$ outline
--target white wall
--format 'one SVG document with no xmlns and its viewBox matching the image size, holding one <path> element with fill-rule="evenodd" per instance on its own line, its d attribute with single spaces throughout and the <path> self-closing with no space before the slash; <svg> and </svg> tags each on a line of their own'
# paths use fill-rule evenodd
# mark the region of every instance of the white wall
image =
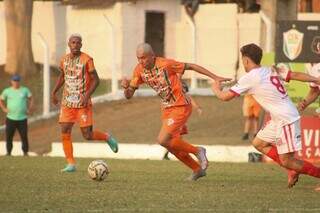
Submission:
<svg viewBox="0 0 320 213">
<path fill-rule="evenodd" d="M 67 36 L 71 35 L 73 33 L 80 33 L 83 38 L 82 44 L 83 43 L 82 51 L 90 55 L 94 60 L 95 66 L 100 77 L 103 78 L 110 78 L 111 74 L 111 69 L 113 61 L 111 56 L 112 54 L 111 42 L 110 41 L 111 36 L 111 32 L 107 25 L 107 21 L 104 15 L 106 15 L 110 21 L 115 27 L 116 35 L 116 49 L 120 51 L 117 53 L 116 60 L 117 69 L 120 70 L 121 55 L 120 55 L 123 36 L 121 32 L 122 28 L 121 7 L 121 3 L 116 3 L 113 7 L 105 9 L 75 9 L 69 5 L 67 8 L 67 28 L 66 32 Z"/>
<path fill-rule="evenodd" d="M 188 23 L 185 11 L 179 0 L 164 0 L 160 1 L 148 0 L 141 1 L 116 3 L 113 7 L 105 9 L 76 9 L 70 6 L 66 7 L 57 2 L 34 2 L 34 11 L 32 23 L 32 44 L 35 60 L 43 63 L 43 50 L 37 34 L 39 31 L 48 42 L 51 52 L 50 65 L 57 65 L 61 56 L 68 51 L 67 46 L 67 38 L 72 33 L 77 32 L 83 35 L 83 50 L 94 58 L 96 67 L 100 77 L 108 79 L 111 75 L 111 67 L 113 62 L 110 41 L 110 32 L 103 14 L 107 15 L 116 28 L 116 57 L 115 61 L 119 79 L 123 74 L 130 75 L 136 63 L 135 49 L 138 44 L 144 41 L 145 21 L 145 11 L 160 11 L 165 13 L 165 53 L 166 57 L 186 62 L 192 62 L 191 41 L 191 28 Z M 228 76 L 234 76 L 236 63 L 239 58 L 239 47 L 247 43 L 260 43 L 260 33 L 261 21 L 258 14 L 237 14 L 236 4 L 205 4 L 200 6 L 195 18 L 198 32 L 197 37 L 198 46 L 197 53 L 197 63 L 221 75 Z M 6 55 L 6 34 L 3 2 L 0 2 L 0 64 L 4 64 Z M 299 20 L 320 20 L 320 14 L 299 14 Z M 244 71 L 240 65 L 240 74 Z M 187 71 L 186 78 L 189 75 Z"/>
<path fill-rule="evenodd" d="M 241 57 L 240 48 L 245 45 L 250 43 L 254 43 L 258 45 L 261 45 L 261 40 L 260 42 L 261 36 L 260 34 L 261 30 L 261 24 L 262 22 L 259 14 L 238 14 L 237 19 L 238 17 L 238 21 L 239 31 L 238 30 L 239 38 L 239 45 L 237 49 L 237 51 L 239 59 L 239 68 L 237 74 L 237 79 L 239 79 L 245 73 Z"/>
</svg>

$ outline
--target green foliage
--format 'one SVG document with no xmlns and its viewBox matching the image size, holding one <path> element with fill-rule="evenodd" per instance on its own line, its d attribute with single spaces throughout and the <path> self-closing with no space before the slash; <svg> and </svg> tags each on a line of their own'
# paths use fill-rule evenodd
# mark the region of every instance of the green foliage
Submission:
<svg viewBox="0 0 320 213">
<path fill-rule="evenodd" d="M 259 164 L 253 164 L 211 163 L 206 177 L 196 182 L 190 182 L 184 179 L 191 173 L 177 161 L 122 160 L 105 159 L 111 170 L 110 176 L 103 182 L 92 181 L 88 178 L 86 168 L 93 159 L 78 159 L 78 172 L 70 174 L 64 174 L 59 172 L 64 163 L 64 159 L 60 158 L 38 157 L 0 157 L 0 184 L 0 206 L 1 212 L 145 212 L 287 212 L 301 212 L 305 211 L 316 212 L 320 211 L 319 194 L 313 191 L 317 179 L 302 177 L 297 186 L 290 190 L 286 188 L 286 175 L 283 169 L 275 165 Z"/>
</svg>

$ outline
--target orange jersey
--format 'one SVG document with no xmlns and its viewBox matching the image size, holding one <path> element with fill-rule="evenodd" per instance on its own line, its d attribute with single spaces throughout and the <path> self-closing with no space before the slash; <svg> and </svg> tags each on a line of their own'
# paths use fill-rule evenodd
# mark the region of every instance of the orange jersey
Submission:
<svg viewBox="0 0 320 213">
<path fill-rule="evenodd" d="M 71 59 L 71 54 L 66 54 L 68 55 L 63 56 L 60 62 L 60 69 L 64 74 L 65 85 L 64 86 L 62 98 L 62 105 L 71 108 L 82 108 L 84 107 L 81 102 L 85 95 L 90 85 L 90 73 L 94 71 L 95 69 L 94 65 L 93 60 L 90 56 L 86 54 L 81 52 L 80 56 Z M 91 104 L 91 100 L 89 100 L 89 105 Z"/>
<path fill-rule="evenodd" d="M 162 106 L 165 108 L 175 106 L 181 106 L 190 104 L 190 100 L 188 96 L 184 92 L 179 74 L 184 74 L 185 64 L 183 63 L 172 60 L 159 57 L 156 57 L 155 63 L 154 67 L 150 70 L 144 69 L 142 65 L 140 64 L 137 65 L 134 71 L 133 77 L 130 83 L 130 87 L 138 88 L 140 84 L 146 83 L 150 87 L 155 90 L 162 100 Z"/>
</svg>

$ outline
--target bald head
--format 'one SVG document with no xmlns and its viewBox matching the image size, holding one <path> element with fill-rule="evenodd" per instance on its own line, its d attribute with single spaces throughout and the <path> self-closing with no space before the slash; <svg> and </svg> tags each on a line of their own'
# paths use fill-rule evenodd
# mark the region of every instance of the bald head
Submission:
<svg viewBox="0 0 320 213">
<path fill-rule="evenodd" d="M 137 46 L 136 54 L 139 64 L 140 64 L 146 69 L 150 69 L 154 67 L 155 61 L 155 56 L 152 48 L 150 44 L 146 43 L 142 43 Z"/>
<path fill-rule="evenodd" d="M 150 44 L 146 43 L 142 43 L 138 45 L 137 48 L 136 52 L 138 53 L 138 52 L 142 54 L 153 55 L 154 55 L 153 49 L 152 48 Z"/>
</svg>

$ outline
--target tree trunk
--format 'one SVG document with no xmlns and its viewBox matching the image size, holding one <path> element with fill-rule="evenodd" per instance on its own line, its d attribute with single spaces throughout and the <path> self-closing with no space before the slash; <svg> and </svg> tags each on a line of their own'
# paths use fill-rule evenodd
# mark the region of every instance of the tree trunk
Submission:
<svg viewBox="0 0 320 213">
<path fill-rule="evenodd" d="M 7 50 L 6 58 L 5 71 L 11 74 L 18 73 L 24 76 L 34 73 L 37 71 L 33 56 L 31 41 L 31 32 L 33 5 L 33 0 L 4 0 L 4 4 L 6 20 Z"/>
</svg>

